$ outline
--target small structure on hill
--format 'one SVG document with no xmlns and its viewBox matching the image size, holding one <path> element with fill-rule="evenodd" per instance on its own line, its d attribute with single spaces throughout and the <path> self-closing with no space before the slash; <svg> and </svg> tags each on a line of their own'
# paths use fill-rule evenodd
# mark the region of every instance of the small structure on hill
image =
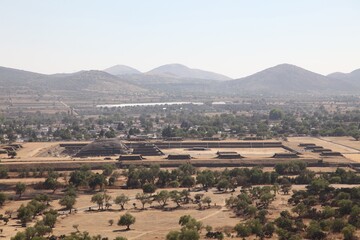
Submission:
<svg viewBox="0 0 360 240">
<path fill-rule="evenodd" d="M 120 154 L 126 154 L 130 152 L 128 148 L 118 139 L 116 138 L 112 138 L 114 139 L 105 139 L 97 140 L 81 148 L 81 150 L 74 156 L 77 157 L 87 157 L 102 156 L 106 156 Z"/>
<path fill-rule="evenodd" d="M 321 146 L 313 145 L 309 145 L 311 146 L 306 146 L 305 149 L 306 150 L 323 149 L 323 147 Z"/>
<path fill-rule="evenodd" d="M 210 150 L 208 148 L 204 147 L 193 147 L 188 150 L 197 151 L 203 151 Z"/>
<path fill-rule="evenodd" d="M 190 154 L 169 154 L 167 158 L 169 160 L 190 160 L 191 158 Z"/>
<path fill-rule="evenodd" d="M 240 153 L 234 152 L 219 152 L 218 150 L 217 155 L 218 155 L 217 158 L 222 159 L 240 159 L 244 157 L 239 154 Z"/>
<path fill-rule="evenodd" d="M 183 141 L 183 138 L 181 137 L 167 137 L 169 138 L 164 138 L 165 141 Z"/>
<path fill-rule="evenodd" d="M 323 156 L 344 156 L 339 152 L 327 151 L 323 151 L 320 155 Z"/>
<path fill-rule="evenodd" d="M 144 156 L 160 156 L 165 154 L 154 144 L 147 143 L 143 143 L 141 144 L 140 144 L 135 147 L 134 148 L 132 154 L 136 154 Z"/>
<path fill-rule="evenodd" d="M 217 137 L 205 137 L 201 140 L 206 141 L 220 141 L 221 139 Z"/>
<path fill-rule="evenodd" d="M 143 159 L 142 155 L 136 154 L 126 154 L 124 155 L 120 155 L 118 160 L 122 161 L 127 160 L 143 160 Z"/>
<path fill-rule="evenodd" d="M 331 149 L 319 148 L 315 148 L 311 151 L 315 153 L 327 152 L 331 152 L 332 150 Z"/>
<path fill-rule="evenodd" d="M 299 158 L 299 156 L 295 153 L 276 153 L 271 157 L 274 158 Z"/>
<path fill-rule="evenodd" d="M 313 143 L 301 143 L 297 146 L 302 147 L 315 146 L 317 145 Z"/>
<path fill-rule="evenodd" d="M 8 154 L 8 151 L 5 149 L 0 149 L 0 154 Z"/>
</svg>

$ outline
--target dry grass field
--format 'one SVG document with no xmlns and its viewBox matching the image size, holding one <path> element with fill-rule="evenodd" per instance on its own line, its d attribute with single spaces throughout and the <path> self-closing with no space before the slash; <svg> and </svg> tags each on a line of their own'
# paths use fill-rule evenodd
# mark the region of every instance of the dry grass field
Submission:
<svg viewBox="0 0 360 240">
<path fill-rule="evenodd" d="M 341 153 L 343 154 L 343 156 L 351 161 L 360 163 L 360 141 L 355 141 L 353 138 L 349 137 L 325 137 L 321 138 L 307 137 L 293 137 L 288 139 L 288 140 L 290 144 L 309 143 L 313 143 L 319 146 L 323 146 L 324 148 L 328 148 Z"/>
<path fill-rule="evenodd" d="M 106 192 L 114 198 L 119 194 L 124 193 L 130 197 L 131 201 L 126 206 L 126 211 L 120 211 L 119 206 L 113 205 L 109 211 L 97 211 L 97 206 L 90 201 L 92 195 L 88 194 L 83 194 L 78 197 L 76 205 L 77 213 L 71 213 L 60 211 L 60 216 L 56 225 L 53 231 L 55 235 L 67 234 L 76 230 L 72 226 L 78 223 L 80 231 L 87 231 L 93 235 L 101 234 L 104 237 L 108 237 L 112 239 L 118 236 L 123 236 L 129 239 L 140 239 L 147 240 L 164 239 L 166 234 L 171 230 L 176 230 L 180 229 L 178 221 L 181 216 L 188 214 L 203 222 L 204 226 L 210 225 L 215 229 L 222 229 L 227 226 L 234 226 L 242 220 L 234 216 L 232 212 L 225 207 L 225 199 L 231 196 L 231 192 L 227 193 L 217 194 L 215 189 L 207 193 L 199 191 L 212 199 L 211 207 L 200 211 L 198 205 L 194 204 L 189 204 L 177 209 L 169 211 L 157 208 L 158 202 L 153 202 L 151 207 L 147 206 L 145 210 L 141 210 L 141 204 L 135 198 L 136 193 L 142 190 L 132 190 L 110 189 Z M 270 218 L 276 218 L 281 210 L 288 208 L 287 203 L 288 195 L 279 195 L 269 208 L 270 213 Z M 19 224 L 16 219 L 11 219 L 7 226 L 0 226 L 3 230 L 3 238 L 8 239 L 23 229 Z M 118 226 L 116 223 L 120 216 L 127 212 L 136 217 L 136 223 L 132 225 L 130 231 L 124 231 L 124 227 Z M 4 213 L 5 209 L 11 209 L 15 210 L 22 204 L 27 202 L 25 199 L 20 201 L 10 201 L 4 208 L 0 209 L 0 214 Z M 56 209 L 61 209 L 56 200 L 52 201 L 51 206 Z M 170 201 L 166 208 L 174 208 L 175 204 Z M 114 219 L 114 225 L 110 226 L 108 222 L 109 219 Z M 137 209 L 134 209 L 133 203 L 137 203 Z M 92 207 L 93 211 L 88 211 L 89 207 Z M 192 197 L 196 194 L 192 192 Z M 204 235 L 204 229 L 201 234 Z"/>
<path fill-rule="evenodd" d="M 225 208 L 225 199 L 231 196 L 231 192 L 218 194 L 215 188 L 207 192 L 199 192 L 211 197 L 212 201 L 211 207 L 200 211 L 198 205 L 191 204 L 175 209 L 175 204 L 171 202 L 166 206 L 166 210 L 158 208 L 159 203 L 153 202 L 151 207 L 147 206 L 146 210 L 142 210 L 139 201 L 135 200 L 135 195 L 142 190 L 107 189 L 107 194 L 111 195 L 113 199 L 119 194 L 124 193 L 132 199 L 126 207 L 126 211 L 120 211 L 118 206 L 114 204 L 109 211 L 97 211 L 97 208 L 90 200 L 93 193 L 80 193 L 75 206 L 77 213 L 70 214 L 61 210 L 57 200 L 63 195 L 60 191 L 54 195 L 49 191 L 44 191 L 55 199 L 51 204 L 53 208 L 60 210 L 61 215 L 54 229 L 54 235 L 68 234 L 74 231 L 73 225 L 78 223 L 80 231 L 87 231 L 93 235 L 100 234 L 104 237 L 114 238 L 118 236 L 123 236 L 129 239 L 140 239 L 148 240 L 163 239 L 170 230 L 180 229 L 178 222 L 180 216 L 189 214 L 198 220 L 202 221 L 205 226 L 210 224 L 216 231 L 228 226 L 232 227 L 244 220 L 234 216 L 233 212 Z M 82 159 L 69 156 L 56 156 L 56 152 L 60 142 L 51 143 L 25 143 L 14 160 L 4 155 L 2 159 L 3 164 L 20 164 L 26 166 L 31 163 L 44 163 L 55 162 L 62 164 L 101 162 L 102 163 L 115 163 L 117 158 L 113 156 L 111 160 L 103 160 L 105 157 L 86 158 Z M 216 160 L 216 151 L 235 151 L 246 157 L 246 161 L 254 161 L 258 158 L 271 161 L 270 157 L 276 153 L 290 152 L 282 148 L 242 148 L 236 149 L 222 148 L 205 150 L 206 151 L 196 151 L 185 149 L 164 149 L 165 156 L 149 157 L 144 161 L 158 160 L 169 161 L 164 159 L 169 154 L 190 154 L 196 161 L 206 159 Z M 359 144 L 349 138 L 326 138 L 322 139 L 307 137 L 305 138 L 289 138 L 285 144 L 297 150 L 302 149 L 295 147 L 300 143 L 313 143 L 343 153 L 345 157 L 341 161 L 348 159 L 360 162 L 360 153 L 356 153 Z M 286 203 L 290 195 L 277 195 L 276 200 L 269 206 L 269 219 L 276 219 L 281 211 L 292 208 Z M 15 173 L 11 173 L 11 178 L 0 180 L 0 184 L 5 191 L 11 190 L 17 182 L 21 181 L 28 185 L 32 185 L 45 180 L 41 178 L 30 178 L 22 179 L 16 178 Z M 6 226 L 2 224 L 0 229 L 3 229 L 2 238 L 7 240 L 23 229 L 14 217 Z M 5 207 L 0 209 L 0 214 L 9 209 L 16 210 L 22 203 L 26 203 L 38 191 L 29 189 L 25 194 L 22 200 L 11 201 L 6 203 Z M 136 217 L 136 223 L 132 226 L 130 231 L 124 231 L 123 227 L 116 226 L 117 221 L 124 212 L 128 212 Z M 335 171 L 337 167 L 317 167 L 308 169 L 318 173 Z M 318 158 L 318 154 L 303 151 L 303 155 L 312 160 Z M 304 185 L 295 185 L 292 189 L 304 189 Z M 341 235 L 331 235 L 332 239 L 341 239 Z M 108 222 L 110 219 L 114 220 L 114 225 L 110 226 Z M 270 171 L 274 168 L 268 167 L 263 171 Z M 213 170 L 224 169 L 216 166 Z M 206 231 L 202 230 L 202 240 Z M 239 193 L 238 188 L 233 194 Z M 94 211 L 88 211 L 90 206 Z M 7 194 L 13 195 L 14 191 Z M 192 192 L 192 197 L 197 193 Z M 343 184 L 336 187 L 344 187 Z M 138 207 L 134 208 L 133 203 Z"/>
<path fill-rule="evenodd" d="M 225 199 L 240 192 L 238 188 L 234 193 L 218 193 L 214 188 L 208 192 L 192 192 L 192 197 L 197 193 L 202 193 L 212 198 L 211 207 L 200 210 L 197 204 L 189 204 L 173 210 L 165 210 L 158 208 L 159 203 L 153 202 L 151 206 L 147 205 L 145 210 L 141 210 L 141 204 L 135 198 L 136 193 L 142 190 L 107 189 L 107 194 L 111 195 L 113 200 L 118 195 L 123 193 L 129 196 L 131 200 L 126 206 L 126 210 L 121 211 L 119 206 L 113 204 L 109 211 L 98 211 L 96 205 L 90 201 L 92 194 L 88 194 L 84 193 L 79 195 L 75 207 L 78 211 L 70 214 L 62 210 L 56 199 L 51 203 L 51 207 L 55 209 L 59 210 L 60 215 L 53 231 L 54 235 L 68 234 L 75 231 L 73 225 L 78 225 L 79 231 L 87 231 L 92 235 L 100 234 L 104 237 L 109 237 L 111 240 L 118 236 L 123 236 L 129 239 L 149 240 L 164 239 L 167 233 L 172 230 L 176 230 L 180 229 L 178 221 L 181 216 L 189 214 L 198 220 L 202 221 L 204 226 L 208 225 L 212 226 L 214 230 L 222 230 L 226 228 L 230 229 L 238 223 L 246 221 L 242 218 L 236 217 L 232 211 L 228 210 L 225 206 Z M 287 202 L 290 195 L 277 194 L 275 201 L 269 206 L 269 219 L 273 220 L 278 217 L 281 211 L 293 208 Z M 0 229 L 3 229 L 2 238 L 9 239 L 19 231 L 23 230 L 18 221 L 13 217 L 7 225 L 1 225 Z M 136 217 L 136 223 L 132 225 L 130 231 L 125 231 L 124 228 L 116 224 L 120 216 L 125 213 L 130 213 Z M 30 200 L 18 200 L 9 202 L 4 207 L 0 209 L 0 214 L 4 214 L 5 210 L 11 209 L 15 211 L 21 204 L 25 204 Z M 298 190 L 305 189 L 305 185 L 294 185 L 292 190 Z M 341 185 L 337 184 L 332 186 L 337 188 L 344 187 L 354 187 L 360 185 Z M 175 207 L 174 203 L 170 201 L 165 209 L 171 209 Z M 24 199 L 35 193 L 30 190 L 24 195 Z M 330 235 L 334 239 L 342 239 L 341 235 Z M 201 239 L 205 239 L 205 230 L 201 231 Z M 109 220 L 114 220 L 114 224 L 110 227 Z M 59 197 L 48 192 L 49 196 Z M 236 234 L 232 232 L 233 237 L 224 239 L 232 239 Z M 133 203 L 136 203 L 137 209 L 134 208 Z M 275 234 L 272 239 L 277 239 Z M 255 239 L 255 237 L 250 237 L 249 239 Z M 91 211 L 88 210 L 91 206 Z M 12 214 L 15 217 L 16 213 Z"/>
<path fill-rule="evenodd" d="M 290 152 L 282 148 L 230 148 L 232 149 L 226 148 L 209 148 L 211 149 L 196 151 L 198 150 L 180 149 L 165 149 L 161 151 L 163 151 L 165 155 L 174 154 L 190 154 L 192 157 L 197 158 L 208 158 L 206 159 L 212 158 L 214 158 L 218 155 L 216 154 L 219 150 L 220 152 L 233 151 L 238 153 L 242 156 L 247 157 L 270 157 L 274 155 L 276 153 L 283 153 Z"/>
</svg>

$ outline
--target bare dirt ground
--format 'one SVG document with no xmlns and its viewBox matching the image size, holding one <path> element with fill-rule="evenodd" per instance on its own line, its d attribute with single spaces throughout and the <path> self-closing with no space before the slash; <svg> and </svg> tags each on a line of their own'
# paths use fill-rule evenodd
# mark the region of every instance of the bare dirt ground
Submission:
<svg viewBox="0 0 360 240">
<path fill-rule="evenodd" d="M 330 141 L 332 142 L 328 141 L 328 138 L 324 138 L 306 137 L 292 137 L 287 139 L 290 142 L 294 142 L 298 144 L 301 143 L 313 143 L 319 146 L 323 146 L 322 147 L 331 149 L 333 151 L 344 153 L 349 153 L 354 152 L 354 149 L 350 146 L 345 144 L 343 145 L 338 144 L 339 142 L 337 141 L 344 141 L 343 138 L 331 138 L 334 140 Z"/>
<path fill-rule="evenodd" d="M 54 234 L 58 235 L 70 233 L 74 231 L 73 225 L 78 223 L 80 231 L 87 231 L 93 235 L 101 234 L 104 237 L 108 237 L 112 239 L 118 236 L 124 236 L 130 239 L 164 239 L 164 236 L 171 230 L 176 230 L 180 229 L 178 222 L 180 216 L 189 214 L 197 219 L 202 221 L 205 226 L 210 224 L 214 228 L 221 228 L 227 225 L 234 226 L 239 222 L 239 219 L 233 217 L 233 213 L 225 208 L 225 199 L 231 195 L 230 193 L 220 194 L 211 191 L 207 193 L 201 192 L 212 198 L 211 209 L 198 210 L 198 206 L 194 204 L 185 205 L 179 209 L 168 211 L 147 207 L 146 210 L 134 209 L 133 203 L 137 204 L 140 209 L 141 205 L 135 198 L 136 193 L 142 190 L 131 190 L 111 189 L 106 192 L 114 198 L 119 194 L 124 193 L 130 197 L 131 201 L 126 207 L 126 211 L 120 211 L 119 206 L 113 205 L 111 211 L 87 211 L 91 206 L 93 210 L 98 208 L 90 200 L 92 195 L 83 194 L 78 197 L 75 207 L 79 212 L 70 214 L 66 213 L 60 216 L 55 228 L 54 229 Z M 136 217 L 136 223 L 131 227 L 132 231 L 123 231 L 124 227 L 118 226 L 116 224 L 121 215 L 128 212 Z M 3 236 L 8 239 L 22 229 L 15 219 L 11 219 L 7 226 L 0 226 L 3 230 Z M 12 209 L 16 210 L 22 203 L 26 203 L 28 201 L 12 201 L 0 210 L 0 214 L 4 213 L 5 209 Z M 61 209 L 56 200 L 51 203 L 53 208 L 57 209 Z M 115 221 L 114 225 L 110 226 L 108 222 L 111 218 Z M 175 207 L 174 203 L 170 202 L 167 208 L 171 207 Z M 158 206 L 158 202 L 153 202 L 152 206 Z M 60 211 L 61 215 L 64 212 Z"/>
<path fill-rule="evenodd" d="M 56 142 L 33 142 L 31 143 L 26 143 L 22 144 L 23 148 L 22 148 L 18 151 L 17 152 L 17 157 L 20 158 L 25 158 L 34 157 L 38 154 L 43 151 L 45 151 L 59 144 Z"/>
<path fill-rule="evenodd" d="M 155 208 L 159 203 L 153 202 L 151 207 L 147 206 L 145 210 L 142 210 L 139 202 L 135 200 L 135 194 L 141 190 L 132 190 L 110 189 L 106 192 L 114 198 L 118 195 L 123 193 L 129 196 L 131 200 L 126 206 L 126 210 L 121 211 L 118 205 L 113 204 L 110 211 L 97 211 L 97 206 L 90 202 L 92 194 L 82 194 L 77 198 L 77 202 L 75 206 L 77 213 L 70 213 L 62 211 L 57 201 L 51 202 L 51 207 L 59 210 L 60 215 L 53 231 L 54 235 L 68 234 L 75 231 L 72 225 L 78 225 L 79 231 L 87 231 L 92 235 L 96 235 L 100 234 L 104 237 L 109 237 L 109 239 L 113 239 L 118 236 L 123 236 L 129 239 L 149 240 L 164 239 L 167 233 L 172 230 L 179 230 L 180 228 L 178 221 L 181 216 L 189 214 L 198 220 L 202 221 L 204 226 L 208 225 L 212 226 L 214 230 L 220 230 L 226 227 L 232 227 L 245 220 L 237 217 L 229 210 L 225 206 L 225 199 L 231 196 L 232 193 L 227 193 L 217 194 L 215 189 L 208 192 L 199 192 L 211 197 L 212 201 L 210 209 L 199 210 L 198 206 L 194 204 L 185 205 L 181 208 L 170 211 Z M 291 210 L 292 206 L 287 203 L 290 195 L 277 194 L 275 201 L 269 207 L 269 220 L 275 220 L 283 210 Z M 0 226 L 3 231 L 2 237 L 7 240 L 23 229 L 14 217 L 6 226 Z M 136 217 L 136 223 L 132 225 L 130 231 L 124 231 L 125 228 L 116 224 L 118 220 L 123 213 L 130 213 Z M 26 204 L 29 200 L 10 201 L 0 210 L 0 214 L 4 214 L 5 210 L 11 209 L 15 211 L 22 204 Z M 292 190 L 298 190 L 305 189 L 305 185 L 294 185 Z M 339 185 L 337 184 L 333 187 L 357 187 L 360 185 Z M 341 235 L 333 235 L 332 239 L 342 239 Z M 170 202 L 167 208 L 175 207 L 174 203 Z M 111 219 L 115 221 L 111 227 L 108 222 Z M 205 230 L 202 230 L 202 239 L 204 239 Z M 137 209 L 134 208 L 133 203 L 137 203 Z M 238 188 L 234 194 L 238 194 L 239 190 Z M 255 239 L 253 236 L 246 239 Z M 192 192 L 192 197 L 196 194 Z M 92 211 L 87 210 L 91 207 Z M 276 239 L 275 235 L 274 237 L 270 239 Z M 12 215 L 15 217 L 16 213 Z"/>
<path fill-rule="evenodd" d="M 174 154 L 190 154 L 192 157 L 197 158 L 213 158 L 217 157 L 217 152 L 229 152 L 229 151 L 238 153 L 242 156 L 247 157 L 270 157 L 274 155 L 276 153 L 286 153 L 290 152 L 281 147 L 277 148 L 209 148 L 211 149 L 196 151 L 198 150 L 180 149 L 166 149 L 162 150 L 165 155 Z"/>
</svg>

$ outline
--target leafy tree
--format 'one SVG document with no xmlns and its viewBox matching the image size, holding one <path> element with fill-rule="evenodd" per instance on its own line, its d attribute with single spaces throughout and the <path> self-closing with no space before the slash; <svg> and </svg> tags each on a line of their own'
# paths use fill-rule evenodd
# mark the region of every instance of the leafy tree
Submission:
<svg viewBox="0 0 360 240">
<path fill-rule="evenodd" d="M 0 179 L 3 179 L 8 177 L 8 169 L 3 166 L 0 166 Z"/>
<path fill-rule="evenodd" d="M 104 195 L 106 194 L 98 193 L 94 195 L 93 195 L 91 199 L 91 202 L 96 203 L 98 206 L 98 210 L 103 209 L 105 201 L 105 197 Z"/>
<path fill-rule="evenodd" d="M 117 237 L 113 240 L 127 240 L 127 238 L 123 237 Z"/>
<path fill-rule="evenodd" d="M 122 195 L 117 196 L 114 201 L 116 205 L 117 204 L 120 205 L 122 211 L 123 210 L 126 208 L 124 208 L 125 204 L 127 204 L 130 200 L 131 199 L 124 194 L 120 194 Z"/>
<path fill-rule="evenodd" d="M 145 204 L 151 204 L 152 202 L 151 196 L 147 194 L 141 193 L 137 193 L 135 198 L 140 201 L 142 205 L 142 209 L 145 209 Z"/>
<path fill-rule="evenodd" d="M 50 227 L 50 228 L 54 228 L 55 226 L 55 224 L 57 220 L 58 214 L 56 210 L 49 210 L 49 211 L 45 213 L 43 220 L 44 224 Z"/>
<path fill-rule="evenodd" d="M 306 232 L 306 237 L 310 239 L 318 240 L 325 239 L 326 235 L 321 229 L 321 228 L 318 222 L 314 221 L 311 221 L 309 226 L 307 227 Z"/>
<path fill-rule="evenodd" d="M 26 226 L 27 222 L 30 222 L 33 216 L 33 210 L 27 206 L 25 206 L 22 204 L 17 211 L 17 218 L 20 219 L 21 223 L 25 226 Z"/>
<path fill-rule="evenodd" d="M 178 239 L 181 240 L 190 240 L 188 239 L 194 240 L 198 240 L 200 239 L 200 235 L 199 235 L 198 231 L 197 231 L 194 229 L 190 229 L 184 228 L 186 229 L 182 229 L 179 235 Z"/>
<path fill-rule="evenodd" d="M 20 199 L 22 195 L 26 190 L 26 185 L 24 183 L 18 182 L 15 187 L 16 194 L 20 195 L 19 196 Z"/>
<path fill-rule="evenodd" d="M 180 235 L 180 232 L 178 231 L 170 231 L 166 236 L 166 240 L 178 240 Z"/>
<path fill-rule="evenodd" d="M 341 232 L 342 232 L 343 236 L 344 236 L 344 240 L 353 240 L 355 238 L 354 235 L 356 230 L 354 226 L 350 225 L 348 225 L 344 227 Z"/>
<path fill-rule="evenodd" d="M 182 180 L 181 185 L 184 187 L 189 188 L 194 186 L 195 184 L 195 180 L 192 176 L 186 175 Z"/>
<path fill-rule="evenodd" d="M 273 223 L 269 222 L 270 223 L 265 224 L 263 228 L 264 235 L 269 238 L 271 238 L 272 237 L 274 232 L 275 232 L 275 227 Z"/>
<path fill-rule="evenodd" d="M 208 196 L 207 196 L 205 197 L 201 200 L 203 204 L 207 204 L 209 208 L 212 201 L 210 197 Z"/>
<path fill-rule="evenodd" d="M 103 172 L 101 173 L 105 176 L 110 176 L 114 170 L 115 168 L 115 166 L 111 164 L 104 164 L 102 167 Z"/>
<path fill-rule="evenodd" d="M 176 135 L 174 128 L 173 128 L 169 125 L 163 129 L 162 132 L 162 137 L 169 138 L 171 137 L 175 137 Z"/>
<path fill-rule="evenodd" d="M 214 185 L 215 179 L 213 172 L 209 170 L 204 170 L 198 174 L 196 178 L 197 182 L 197 183 L 202 184 L 203 189 L 207 191 L 210 188 Z"/>
<path fill-rule="evenodd" d="M 198 221 L 189 215 L 184 215 L 179 218 L 179 223 L 183 228 L 192 229 L 198 231 L 202 228 L 202 222 Z"/>
<path fill-rule="evenodd" d="M 43 184 L 46 189 L 50 189 L 54 191 L 52 192 L 55 193 L 56 189 L 58 189 L 61 184 L 57 181 L 57 179 L 52 177 L 48 177 L 45 181 L 44 184 Z"/>
<path fill-rule="evenodd" d="M 144 193 L 148 193 L 151 194 L 155 192 L 157 188 L 154 184 L 150 183 L 145 183 L 142 188 Z"/>
<path fill-rule="evenodd" d="M 107 182 L 106 181 L 106 177 L 104 175 L 96 173 L 97 174 L 92 174 L 89 179 L 88 183 L 90 188 L 93 190 L 95 190 L 98 185 L 102 190 L 104 186 L 105 186 Z"/>
<path fill-rule="evenodd" d="M 4 193 L 0 193 L 0 207 L 4 205 L 4 204 L 7 199 L 7 195 Z"/>
<path fill-rule="evenodd" d="M 59 200 L 59 204 L 62 206 L 64 206 L 67 211 L 68 209 L 71 214 L 72 209 L 76 202 L 76 198 L 73 196 L 65 195 L 64 197 Z"/>
<path fill-rule="evenodd" d="M 130 225 L 134 224 L 136 219 L 135 218 L 135 217 L 128 213 L 127 213 L 123 215 L 122 215 L 119 220 L 118 223 L 119 226 L 127 226 L 126 230 L 130 230 Z"/>
<path fill-rule="evenodd" d="M 335 218 L 337 219 L 334 219 L 331 225 L 331 228 L 332 232 L 338 233 L 342 231 L 341 230 L 345 227 L 346 224 L 344 220 L 339 218 Z"/>
<path fill-rule="evenodd" d="M 180 206 L 180 204 L 182 200 L 182 196 L 181 192 L 179 192 L 175 190 L 172 191 L 171 190 L 169 194 L 171 199 L 171 200 L 175 202 L 176 203 L 179 208 Z"/>
<path fill-rule="evenodd" d="M 251 232 L 251 228 L 248 226 L 244 224 L 240 223 L 238 224 L 234 227 L 234 229 L 237 233 L 237 236 L 244 238 L 250 236 Z"/>
<path fill-rule="evenodd" d="M 161 191 L 155 196 L 155 200 L 159 202 L 159 203 L 162 207 L 166 207 L 165 206 L 167 202 L 170 197 L 170 193 L 167 190 L 163 190 Z"/>
<path fill-rule="evenodd" d="M 227 188 L 228 190 L 230 186 L 230 182 L 226 179 L 221 179 L 218 183 L 217 185 L 217 189 L 220 191 L 227 191 Z"/>
<path fill-rule="evenodd" d="M 272 109 L 269 114 L 269 119 L 272 120 L 281 120 L 283 118 L 284 114 L 280 109 Z"/>
</svg>

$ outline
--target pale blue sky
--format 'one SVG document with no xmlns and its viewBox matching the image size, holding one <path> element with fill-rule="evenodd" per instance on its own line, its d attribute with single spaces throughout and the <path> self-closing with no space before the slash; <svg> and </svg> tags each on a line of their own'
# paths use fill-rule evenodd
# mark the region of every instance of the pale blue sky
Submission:
<svg viewBox="0 0 360 240">
<path fill-rule="evenodd" d="M 70 72 L 86 69 L 102 69 L 117 64 L 122 64 L 134 67 L 142 71 L 147 71 L 162 64 L 173 63 L 181 63 L 191 67 L 213 71 L 237 78 L 282 63 L 291 63 L 324 74 L 336 71 L 348 72 L 360 67 L 360 1 L 355 0 L 212 0 L 93 0 L 0 0 L 0 66 L 4 66 L 45 73 Z"/>
</svg>

